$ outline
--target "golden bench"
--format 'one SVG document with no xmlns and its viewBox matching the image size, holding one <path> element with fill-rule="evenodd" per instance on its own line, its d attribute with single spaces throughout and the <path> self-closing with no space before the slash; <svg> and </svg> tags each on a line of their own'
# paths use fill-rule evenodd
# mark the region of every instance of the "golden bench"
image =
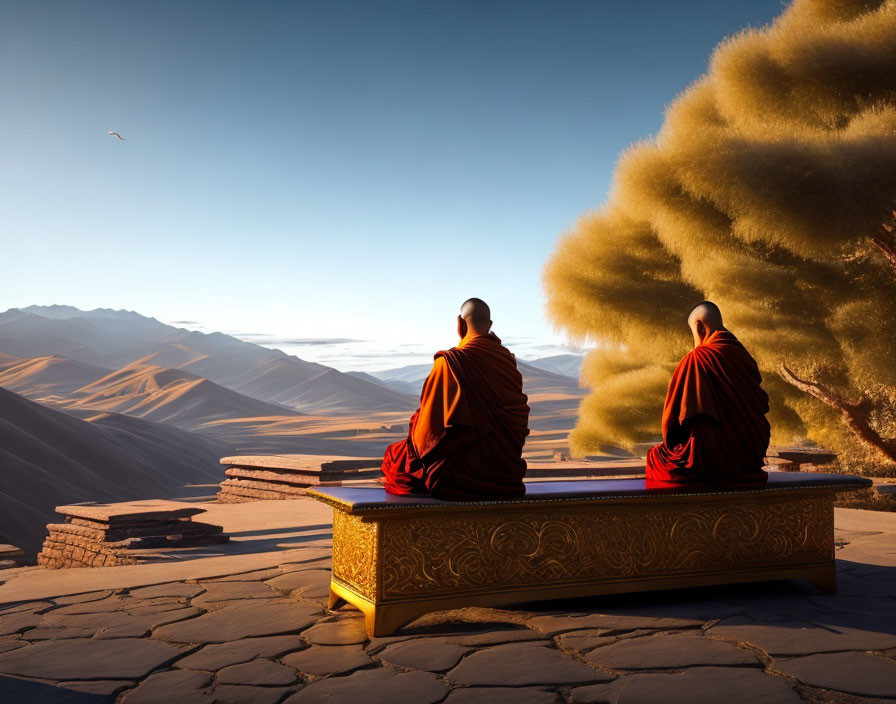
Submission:
<svg viewBox="0 0 896 704">
<path fill-rule="evenodd" d="M 836 590 L 833 501 L 837 493 L 870 487 L 870 480 L 849 475 L 771 473 L 767 487 L 747 491 L 709 487 L 682 489 L 644 489 L 644 479 L 529 482 L 525 498 L 472 502 L 448 502 L 420 496 L 392 496 L 377 488 L 310 488 L 306 494 L 333 507 L 333 562 L 329 604 L 331 609 L 348 602 L 363 610 L 370 636 L 387 635 L 425 613 L 468 606 L 495 606 L 528 601 L 765 580 L 806 579 L 828 594 Z"/>
</svg>

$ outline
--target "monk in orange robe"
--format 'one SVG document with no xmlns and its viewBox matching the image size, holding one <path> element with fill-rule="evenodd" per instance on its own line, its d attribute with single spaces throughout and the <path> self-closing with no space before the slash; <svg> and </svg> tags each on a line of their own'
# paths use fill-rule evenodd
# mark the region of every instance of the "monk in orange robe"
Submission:
<svg viewBox="0 0 896 704">
<path fill-rule="evenodd" d="M 663 442 L 649 450 L 646 466 L 646 483 L 648 487 L 673 487 L 696 483 L 714 483 L 738 487 L 762 485 L 768 480 L 763 464 L 770 437 L 770 427 L 765 416 L 769 409 L 767 395 L 761 386 L 761 376 L 756 362 L 735 336 L 723 326 L 721 312 L 715 304 L 705 301 L 696 306 L 687 321 L 693 334 L 695 347 L 679 362 L 669 385 L 662 417 Z"/>
<path fill-rule="evenodd" d="M 454 500 L 519 496 L 525 493 L 523 479 L 527 466 L 521 455 L 528 428 L 529 409 L 515 358 L 491 330 L 490 310 L 482 300 L 474 298 L 464 302 L 457 320 L 460 342 L 456 347 L 436 353 L 432 370 L 424 383 L 419 408 L 411 417 L 408 438 L 387 447 L 382 466 L 386 491 L 393 494 L 428 494 L 441 499 Z"/>
</svg>

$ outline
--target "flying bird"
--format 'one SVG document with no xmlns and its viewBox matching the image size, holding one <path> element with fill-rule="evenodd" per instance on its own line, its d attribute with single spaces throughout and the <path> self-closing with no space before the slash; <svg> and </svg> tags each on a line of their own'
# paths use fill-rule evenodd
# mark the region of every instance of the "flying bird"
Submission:
<svg viewBox="0 0 896 704">
<path fill-rule="evenodd" d="M 107 131 L 107 134 L 116 136 L 119 140 L 125 140 L 118 132 L 114 131 Z"/>
</svg>

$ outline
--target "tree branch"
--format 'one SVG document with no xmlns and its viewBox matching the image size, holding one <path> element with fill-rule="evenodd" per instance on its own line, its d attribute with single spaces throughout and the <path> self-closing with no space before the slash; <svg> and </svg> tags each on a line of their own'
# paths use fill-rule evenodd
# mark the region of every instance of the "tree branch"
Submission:
<svg viewBox="0 0 896 704">
<path fill-rule="evenodd" d="M 778 368 L 779 373 L 784 380 L 800 390 L 813 396 L 827 405 L 832 407 L 841 412 L 847 425 L 858 438 L 866 444 L 872 447 L 891 461 L 896 462 L 896 441 L 884 439 L 869 423 L 869 419 L 872 408 L 872 401 L 865 396 L 855 403 L 846 401 L 833 391 L 820 383 L 798 377 L 785 363 L 781 363 Z"/>
<path fill-rule="evenodd" d="M 878 249 L 890 262 L 896 268 L 896 211 L 894 211 L 892 220 L 887 223 L 883 223 L 879 229 L 875 233 L 871 235 L 871 241 Z"/>
</svg>

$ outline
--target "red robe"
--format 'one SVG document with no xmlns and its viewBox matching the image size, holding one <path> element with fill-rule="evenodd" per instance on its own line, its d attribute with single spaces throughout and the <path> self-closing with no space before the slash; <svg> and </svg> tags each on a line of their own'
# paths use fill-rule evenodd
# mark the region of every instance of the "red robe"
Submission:
<svg viewBox="0 0 896 704">
<path fill-rule="evenodd" d="M 408 438 L 388 447 L 382 465 L 386 491 L 393 494 L 429 494 L 439 498 L 457 500 L 502 496 L 507 497 L 523 495 L 526 464 L 521 455 L 528 429 L 529 407 L 515 359 L 494 334 L 466 336 L 457 347 L 436 353 L 433 369 L 424 384 L 419 408 L 411 418 Z"/>
<path fill-rule="evenodd" d="M 765 416 L 769 409 L 767 395 L 761 387 L 761 377 L 756 361 L 729 331 L 723 329 L 713 333 L 681 360 L 670 381 L 663 412 L 662 424 L 663 442 L 649 450 L 646 467 L 647 487 L 679 486 L 694 482 L 717 483 L 732 486 L 762 485 L 768 480 L 763 465 L 770 437 L 770 427 Z"/>
</svg>

